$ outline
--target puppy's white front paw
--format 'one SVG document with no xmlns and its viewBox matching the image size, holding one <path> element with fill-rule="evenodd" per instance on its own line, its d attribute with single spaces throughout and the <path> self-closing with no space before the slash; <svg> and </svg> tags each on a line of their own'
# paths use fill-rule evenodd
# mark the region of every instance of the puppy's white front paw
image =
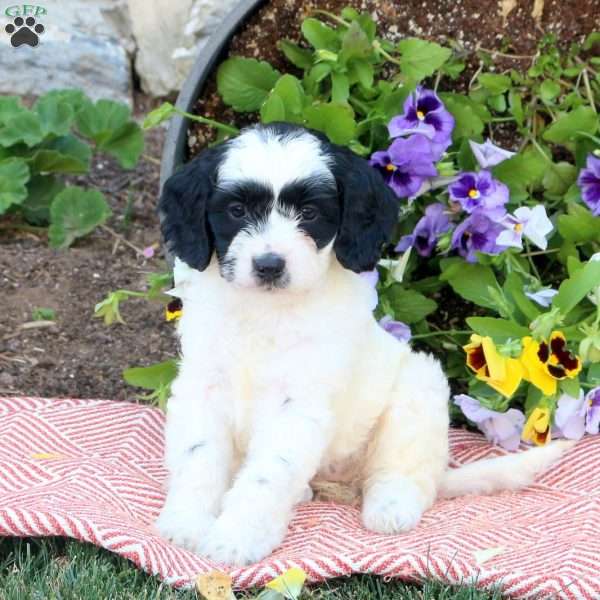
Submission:
<svg viewBox="0 0 600 600">
<path fill-rule="evenodd" d="M 371 486 L 366 493 L 363 500 L 362 517 L 363 523 L 367 529 L 380 533 L 388 534 L 406 532 L 411 530 L 417 526 L 423 513 L 429 506 L 422 492 L 414 482 L 407 478 L 402 477 L 388 482 L 377 483 Z"/>
<path fill-rule="evenodd" d="M 204 511 L 199 507 L 197 502 L 184 507 L 181 503 L 175 503 L 167 501 L 155 523 L 156 527 L 162 536 L 168 539 L 177 545 L 192 551 L 196 551 L 200 542 L 205 538 L 209 530 L 215 521 L 215 517 L 211 514 Z"/>
<path fill-rule="evenodd" d="M 273 515 L 269 515 L 269 518 L 260 518 L 253 515 L 249 518 L 242 519 L 223 513 L 215 522 L 208 534 L 200 543 L 197 549 L 199 553 L 217 562 L 240 566 L 256 563 L 269 555 L 283 540 L 287 527 L 278 527 L 273 520 Z"/>
</svg>

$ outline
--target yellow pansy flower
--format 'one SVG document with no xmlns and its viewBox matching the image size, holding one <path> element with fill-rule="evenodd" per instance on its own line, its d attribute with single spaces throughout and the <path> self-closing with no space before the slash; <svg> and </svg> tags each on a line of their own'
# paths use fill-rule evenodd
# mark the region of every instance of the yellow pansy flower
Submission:
<svg viewBox="0 0 600 600">
<path fill-rule="evenodd" d="M 558 330 L 551 333 L 549 342 L 543 340 L 538 343 L 529 336 L 522 338 L 523 352 L 520 359 L 524 369 L 523 377 L 538 388 L 546 395 L 550 396 L 556 393 L 558 380 L 576 377 L 581 370 L 581 360 L 567 349 L 565 335 Z"/>
<path fill-rule="evenodd" d="M 466 363 L 469 368 L 475 372 L 478 379 L 486 383 L 495 390 L 507 397 L 511 397 L 520 384 L 522 377 L 522 367 L 519 360 L 502 356 L 497 350 L 491 338 L 472 334 L 471 342 L 463 347 L 467 355 Z"/>
<path fill-rule="evenodd" d="M 536 445 L 546 445 L 550 440 L 551 436 L 550 431 L 551 413 L 549 408 L 545 407 L 536 407 L 529 416 L 523 428 L 522 437 L 523 440 L 532 442 Z"/>
<path fill-rule="evenodd" d="M 176 298 L 169 302 L 165 309 L 165 320 L 170 321 L 175 320 L 180 318 L 182 314 L 182 302 L 180 298 Z"/>
</svg>

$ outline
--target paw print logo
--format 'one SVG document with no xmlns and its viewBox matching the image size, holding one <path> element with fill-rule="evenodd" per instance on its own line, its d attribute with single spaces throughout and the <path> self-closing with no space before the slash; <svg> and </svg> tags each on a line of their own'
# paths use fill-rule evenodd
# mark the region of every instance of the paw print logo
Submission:
<svg viewBox="0 0 600 600">
<path fill-rule="evenodd" d="M 36 24 L 36 20 L 32 17 L 28 17 L 25 20 L 19 16 L 13 20 L 13 23 L 9 23 L 5 28 L 6 33 L 10 35 L 10 40 L 13 47 L 17 47 L 26 44 L 33 47 L 37 46 L 39 42 L 39 35 L 43 34 L 45 30 L 44 26 L 40 23 Z"/>
</svg>

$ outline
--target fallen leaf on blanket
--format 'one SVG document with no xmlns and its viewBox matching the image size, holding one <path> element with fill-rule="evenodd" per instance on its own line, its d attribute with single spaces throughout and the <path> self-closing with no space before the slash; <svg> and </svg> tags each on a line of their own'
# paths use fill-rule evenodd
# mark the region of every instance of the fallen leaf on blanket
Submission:
<svg viewBox="0 0 600 600">
<path fill-rule="evenodd" d="M 534 20 L 535 20 L 537 25 L 540 25 L 541 20 L 544 8 L 545 0 L 534 0 L 534 4 L 531 15 Z"/>
<path fill-rule="evenodd" d="M 44 460 L 59 459 L 66 458 L 65 456 L 59 453 L 49 453 L 42 452 L 38 453 L 32 453 L 30 458 Z"/>
<path fill-rule="evenodd" d="M 475 551 L 473 554 L 476 562 L 478 566 L 482 565 L 487 561 L 501 554 L 505 551 L 505 547 L 493 547 Z"/>
<path fill-rule="evenodd" d="M 236 600 L 232 590 L 232 580 L 230 576 L 225 573 L 218 571 L 213 571 L 206 574 L 201 574 L 197 576 L 195 584 L 198 592 L 207 600 Z"/>
<path fill-rule="evenodd" d="M 276 578 L 266 584 L 267 590 L 263 591 L 259 596 L 262 600 L 275 600 L 282 596 L 290 600 L 298 600 L 307 576 L 303 570 L 297 567 L 292 567 Z"/>
<path fill-rule="evenodd" d="M 503 19 L 503 24 L 506 25 L 506 20 L 511 11 L 515 8 L 517 4 L 517 0 L 501 0 L 500 5 L 501 15 Z"/>
</svg>

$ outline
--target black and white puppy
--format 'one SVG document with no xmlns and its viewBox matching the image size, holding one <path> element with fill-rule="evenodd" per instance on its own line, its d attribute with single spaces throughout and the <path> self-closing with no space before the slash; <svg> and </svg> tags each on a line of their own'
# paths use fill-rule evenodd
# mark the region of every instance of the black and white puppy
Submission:
<svg viewBox="0 0 600 600">
<path fill-rule="evenodd" d="M 160 203 L 163 236 L 176 258 L 176 287 L 185 307 L 178 328 L 181 344 L 181 363 L 168 405 L 166 429 L 166 460 L 170 475 L 166 501 L 156 525 L 161 533 L 178 544 L 225 563 L 246 564 L 264 558 L 283 540 L 296 503 L 310 497 L 310 481 L 316 477 L 361 485 L 363 525 L 376 532 L 393 533 L 413 529 L 437 497 L 518 487 L 528 483 L 563 451 L 559 444 L 504 458 L 480 462 L 457 469 L 448 470 L 448 384 L 438 362 L 428 355 L 415 353 L 380 328 L 372 316 L 372 288 L 358 273 L 374 268 L 398 218 L 398 199 L 365 160 L 305 128 L 280 123 L 247 128 L 236 138 L 203 152 L 167 181 Z"/>
</svg>

